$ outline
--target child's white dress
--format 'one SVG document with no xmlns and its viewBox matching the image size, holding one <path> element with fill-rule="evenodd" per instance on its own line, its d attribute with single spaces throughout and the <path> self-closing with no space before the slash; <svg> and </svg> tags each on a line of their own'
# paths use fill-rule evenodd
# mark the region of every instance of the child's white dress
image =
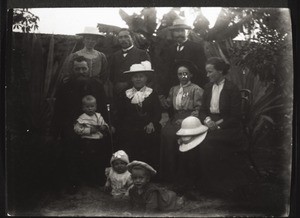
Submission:
<svg viewBox="0 0 300 218">
<path fill-rule="evenodd" d="M 107 180 L 105 186 L 107 187 L 111 187 L 112 189 L 111 194 L 112 196 L 117 198 L 121 198 L 124 196 L 128 196 L 128 191 L 131 187 L 133 183 L 132 178 L 131 180 L 131 175 L 129 171 L 127 171 L 121 174 L 116 173 L 113 169 L 114 168 L 110 167 L 105 169 L 105 173 L 107 177 Z"/>
<path fill-rule="evenodd" d="M 74 127 L 74 131 L 83 138 L 94 139 L 99 139 L 103 138 L 103 134 L 99 131 L 95 133 L 91 134 L 90 131 L 91 126 L 97 126 L 104 125 L 108 126 L 106 122 L 104 120 L 100 113 L 95 113 L 94 115 L 90 116 L 85 113 L 81 114 L 83 115 L 80 115 Z"/>
</svg>

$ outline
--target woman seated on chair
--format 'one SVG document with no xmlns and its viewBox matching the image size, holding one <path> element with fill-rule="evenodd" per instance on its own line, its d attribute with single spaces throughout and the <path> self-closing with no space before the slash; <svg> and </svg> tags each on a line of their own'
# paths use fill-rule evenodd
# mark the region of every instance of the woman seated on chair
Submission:
<svg viewBox="0 0 300 218">
<path fill-rule="evenodd" d="M 245 149 L 244 142 L 244 136 L 241 123 L 241 95 L 237 86 L 226 78 L 225 77 L 230 67 L 223 59 L 216 57 L 212 57 L 206 61 L 206 67 L 207 75 L 210 81 L 205 87 L 203 95 L 202 104 L 199 115 L 201 122 L 203 123 L 209 128 L 208 133 L 204 141 L 198 146 L 201 171 L 199 180 L 202 185 L 202 189 L 212 191 L 216 191 L 219 195 L 223 191 L 233 192 L 236 187 L 243 184 L 241 180 L 245 178 L 241 175 L 245 169 L 241 169 L 245 166 L 245 160 L 241 159 L 237 152 Z"/>
<path fill-rule="evenodd" d="M 176 132 L 180 129 L 181 124 L 182 120 L 189 116 L 199 117 L 199 109 L 201 105 L 201 98 L 204 90 L 197 85 L 191 82 L 192 77 L 196 70 L 196 66 L 191 62 L 186 60 L 182 60 L 177 63 L 176 67 L 177 71 L 177 76 L 179 81 L 179 85 L 175 86 L 170 89 L 169 95 L 165 102 L 163 102 L 163 107 L 170 110 L 170 119 L 162 129 L 161 140 L 161 155 L 160 160 L 161 166 L 160 170 L 161 174 L 161 177 L 164 181 L 169 182 L 176 180 L 178 175 L 179 155 Z"/>
</svg>

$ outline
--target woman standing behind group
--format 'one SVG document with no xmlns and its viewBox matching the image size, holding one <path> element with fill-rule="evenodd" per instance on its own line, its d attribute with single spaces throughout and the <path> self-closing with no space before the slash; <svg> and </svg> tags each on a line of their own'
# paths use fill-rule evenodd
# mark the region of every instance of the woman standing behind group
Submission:
<svg viewBox="0 0 300 218">
<path fill-rule="evenodd" d="M 160 172 L 164 181 L 169 182 L 173 181 L 177 176 L 177 171 L 179 164 L 179 153 L 176 133 L 180 128 L 182 120 L 189 116 L 199 116 L 199 110 L 201 105 L 202 99 L 203 90 L 197 85 L 191 82 L 192 76 L 196 69 L 192 62 L 183 60 L 178 62 L 176 66 L 177 72 L 177 76 L 179 81 L 179 85 L 172 87 L 167 98 L 166 102 L 163 102 L 163 107 L 166 109 L 170 109 L 170 119 L 162 129 L 161 138 Z"/>
<path fill-rule="evenodd" d="M 104 35 L 100 33 L 96 27 L 85 27 L 84 31 L 83 33 L 79 33 L 76 35 L 82 36 L 83 40 L 84 48 L 71 54 L 68 58 L 67 68 L 64 73 L 63 80 L 63 81 L 67 81 L 70 77 L 72 70 L 71 66 L 72 60 L 78 56 L 82 56 L 86 58 L 88 62 L 89 72 L 89 77 L 93 77 L 99 81 L 103 84 L 107 81 L 108 77 L 108 69 L 107 71 L 108 63 L 105 54 L 99 51 L 95 50 L 95 47 L 101 38 L 104 38 Z"/>
</svg>

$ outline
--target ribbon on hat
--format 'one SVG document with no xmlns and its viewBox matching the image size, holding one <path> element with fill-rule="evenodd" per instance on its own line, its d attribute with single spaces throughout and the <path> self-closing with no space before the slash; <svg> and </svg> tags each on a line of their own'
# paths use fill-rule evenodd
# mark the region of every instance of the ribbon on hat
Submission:
<svg viewBox="0 0 300 218">
<path fill-rule="evenodd" d="M 116 152 L 112 155 L 117 158 L 121 158 L 122 155 L 126 155 L 126 153 L 122 150 L 120 150 Z"/>
</svg>

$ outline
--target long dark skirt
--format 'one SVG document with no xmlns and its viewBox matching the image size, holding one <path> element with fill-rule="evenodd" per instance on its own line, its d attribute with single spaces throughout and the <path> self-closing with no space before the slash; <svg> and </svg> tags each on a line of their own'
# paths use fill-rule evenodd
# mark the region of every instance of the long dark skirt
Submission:
<svg viewBox="0 0 300 218">
<path fill-rule="evenodd" d="M 181 124 L 176 124 L 176 120 L 181 119 L 188 117 L 191 113 L 190 111 L 185 111 L 180 113 L 175 113 L 173 118 L 167 122 L 165 126 L 162 128 L 161 137 L 160 161 L 160 171 L 161 179 L 167 182 L 172 182 L 176 179 L 177 179 L 178 168 L 180 164 L 179 161 L 179 146 L 177 141 L 178 137 L 175 133 L 181 128 Z"/>
<path fill-rule="evenodd" d="M 128 124 L 127 128 L 122 128 L 118 130 L 117 147 L 116 149 L 122 149 L 128 154 L 130 161 L 137 160 L 145 162 L 149 164 L 158 171 L 159 165 L 159 151 L 160 143 L 159 138 L 160 134 L 160 130 L 157 126 L 156 131 L 148 135 L 143 128 L 134 128 L 129 125 Z"/>
<path fill-rule="evenodd" d="M 209 132 L 208 133 L 204 141 L 200 144 L 196 150 L 199 155 L 196 161 L 199 163 L 198 179 L 199 181 L 198 185 L 199 189 L 205 192 L 214 193 L 221 195 L 225 193 L 232 193 L 237 190 L 248 182 L 247 177 L 249 166 L 247 160 L 243 154 L 246 148 L 245 139 L 241 129 L 231 129 L 217 130 Z"/>
</svg>

